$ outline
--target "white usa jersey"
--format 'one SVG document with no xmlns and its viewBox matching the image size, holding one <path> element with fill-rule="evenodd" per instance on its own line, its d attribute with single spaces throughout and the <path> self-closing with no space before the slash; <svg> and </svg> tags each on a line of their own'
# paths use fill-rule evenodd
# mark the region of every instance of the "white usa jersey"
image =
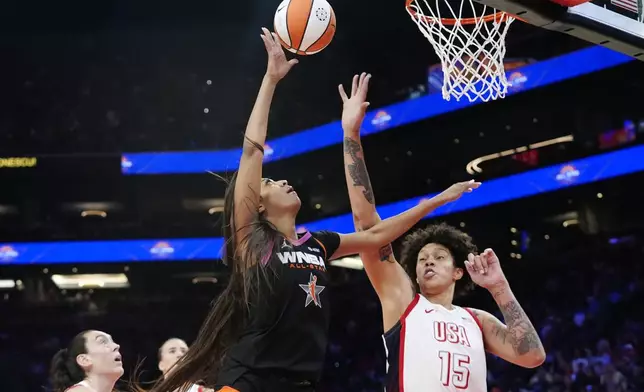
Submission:
<svg viewBox="0 0 644 392">
<path fill-rule="evenodd" d="M 387 357 L 386 392 L 428 392 L 451 391 L 487 392 L 487 379 L 486 359 L 482 331 L 479 321 L 469 309 L 454 306 L 452 310 L 432 303 L 418 293 L 397 324 L 383 335 Z"/>
</svg>

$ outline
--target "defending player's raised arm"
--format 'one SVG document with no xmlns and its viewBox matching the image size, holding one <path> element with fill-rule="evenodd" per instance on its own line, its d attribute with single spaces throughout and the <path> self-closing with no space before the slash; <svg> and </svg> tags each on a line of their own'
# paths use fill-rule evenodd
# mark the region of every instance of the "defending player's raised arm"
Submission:
<svg viewBox="0 0 644 392">
<path fill-rule="evenodd" d="M 373 226 L 379 218 L 375 208 L 375 198 L 366 166 L 360 138 L 360 129 L 369 104 L 366 100 L 371 74 L 362 73 L 353 77 L 350 96 L 346 94 L 343 85 L 338 86 L 343 105 L 342 120 L 345 176 L 349 192 L 351 206 L 354 218 L 356 229 L 364 228 L 362 221 Z M 368 219 L 373 222 L 368 223 Z"/>
<path fill-rule="evenodd" d="M 459 199 L 463 193 L 469 193 L 478 188 L 481 184 L 472 180 L 454 184 L 446 190 L 430 199 L 423 200 L 417 205 L 397 215 L 379 222 L 367 230 L 350 234 L 340 235 L 340 242 L 339 246 L 335 252 L 329 259 L 333 259 L 348 255 L 361 253 L 372 250 L 376 250 L 390 243 L 401 236 L 405 233 L 426 216 L 440 206 Z"/>
<path fill-rule="evenodd" d="M 505 324 L 489 313 L 479 310 L 472 310 L 481 323 L 486 350 L 510 362 L 523 367 L 532 368 L 539 366 L 544 362 L 546 354 L 537 332 L 523 309 L 512 292 L 500 266 L 498 258 L 491 249 L 486 249 L 480 256 L 470 255 L 466 263 L 466 267 L 473 281 L 480 286 L 487 288 L 494 298 L 502 313 Z"/>
<path fill-rule="evenodd" d="M 354 76 L 349 97 L 341 84 L 339 90 L 343 103 L 342 124 L 344 135 L 344 160 L 345 174 L 356 231 L 361 231 L 372 227 L 381 221 L 375 206 L 375 196 L 370 182 L 360 138 L 360 130 L 366 110 L 369 104 L 366 100 L 371 74 L 362 73 Z M 388 244 L 378 250 L 364 252 L 360 254 L 367 274 L 382 303 L 385 329 L 393 326 L 400 316 L 397 308 L 405 308 L 414 295 L 410 280 L 401 265 L 396 262 L 391 245 Z"/>
<path fill-rule="evenodd" d="M 234 192 L 234 202 L 236 207 L 234 213 L 234 226 L 237 231 L 235 236 L 238 246 L 240 240 L 245 237 L 248 227 L 255 215 L 259 204 L 262 174 L 263 149 L 266 139 L 269 114 L 274 92 L 278 82 L 282 79 L 297 62 L 297 60 L 287 60 L 277 37 L 264 27 L 262 37 L 268 56 L 268 63 L 266 73 L 263 80 L 246 128 L 242 152 Z"/>
</svg>

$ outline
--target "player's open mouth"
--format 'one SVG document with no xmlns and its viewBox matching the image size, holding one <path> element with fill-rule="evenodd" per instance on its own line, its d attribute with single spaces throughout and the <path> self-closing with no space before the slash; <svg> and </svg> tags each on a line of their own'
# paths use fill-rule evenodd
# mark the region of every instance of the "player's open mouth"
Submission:
<svg viewBox="0 0 644 392">
<path fill-rule="evenodd" d="M 296 193 L 293 187 L 291 186 L 290 185 L 287 189 L 287 193 L 289 194 L 294 193 Z"/>
<path fill-rule="evenodd" d="M 117 362 L 121 363 L 122 361 L 122 357 L 120 354 L 116 356 L 114 360 Z"/>
<path fill-rule="evenodd" d="M 424 273 L 424 277 L 426 278 L 430 278 L 436 275 L 436 273 L 432 270 L 428 270 Z"/>
</svg>

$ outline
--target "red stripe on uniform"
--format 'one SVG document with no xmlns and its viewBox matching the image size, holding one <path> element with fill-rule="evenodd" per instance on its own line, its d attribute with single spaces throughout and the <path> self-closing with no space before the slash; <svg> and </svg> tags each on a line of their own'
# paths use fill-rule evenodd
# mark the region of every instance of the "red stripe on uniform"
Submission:
<svg viewBox="0 0 644 392">
<path fill-rule="evenodd" d="M 481 331 L 482 333 L 483 331 L 483 329 L 482 324 L 480 320 L 473 311 L 469 308 L 464 308 L 472 317 L 474 319 Z"/>
</svg>

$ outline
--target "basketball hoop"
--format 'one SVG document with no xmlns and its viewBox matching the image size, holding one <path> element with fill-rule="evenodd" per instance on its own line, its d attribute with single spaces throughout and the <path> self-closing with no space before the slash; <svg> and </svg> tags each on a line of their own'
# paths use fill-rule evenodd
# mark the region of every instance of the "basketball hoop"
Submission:
<svg viewBox="0 0 644 392">
<path fill-rule="evenodd" d="M 442 96 L 448 101 L 452 96 L 458 100 L 465 95 L 471 103 L 479 98 L 482 102 L 505 97 L 509 84 L 506 78 L 503 62 L 506 50 L 505 39 L 509 27 L 515 18 L 508 14 L 483 5 L 475 4 L 473 0 L 406 0 L 406 9 L 425 37 L 429 40 L 440 59 L 443 72 Z"/>
</svg>

